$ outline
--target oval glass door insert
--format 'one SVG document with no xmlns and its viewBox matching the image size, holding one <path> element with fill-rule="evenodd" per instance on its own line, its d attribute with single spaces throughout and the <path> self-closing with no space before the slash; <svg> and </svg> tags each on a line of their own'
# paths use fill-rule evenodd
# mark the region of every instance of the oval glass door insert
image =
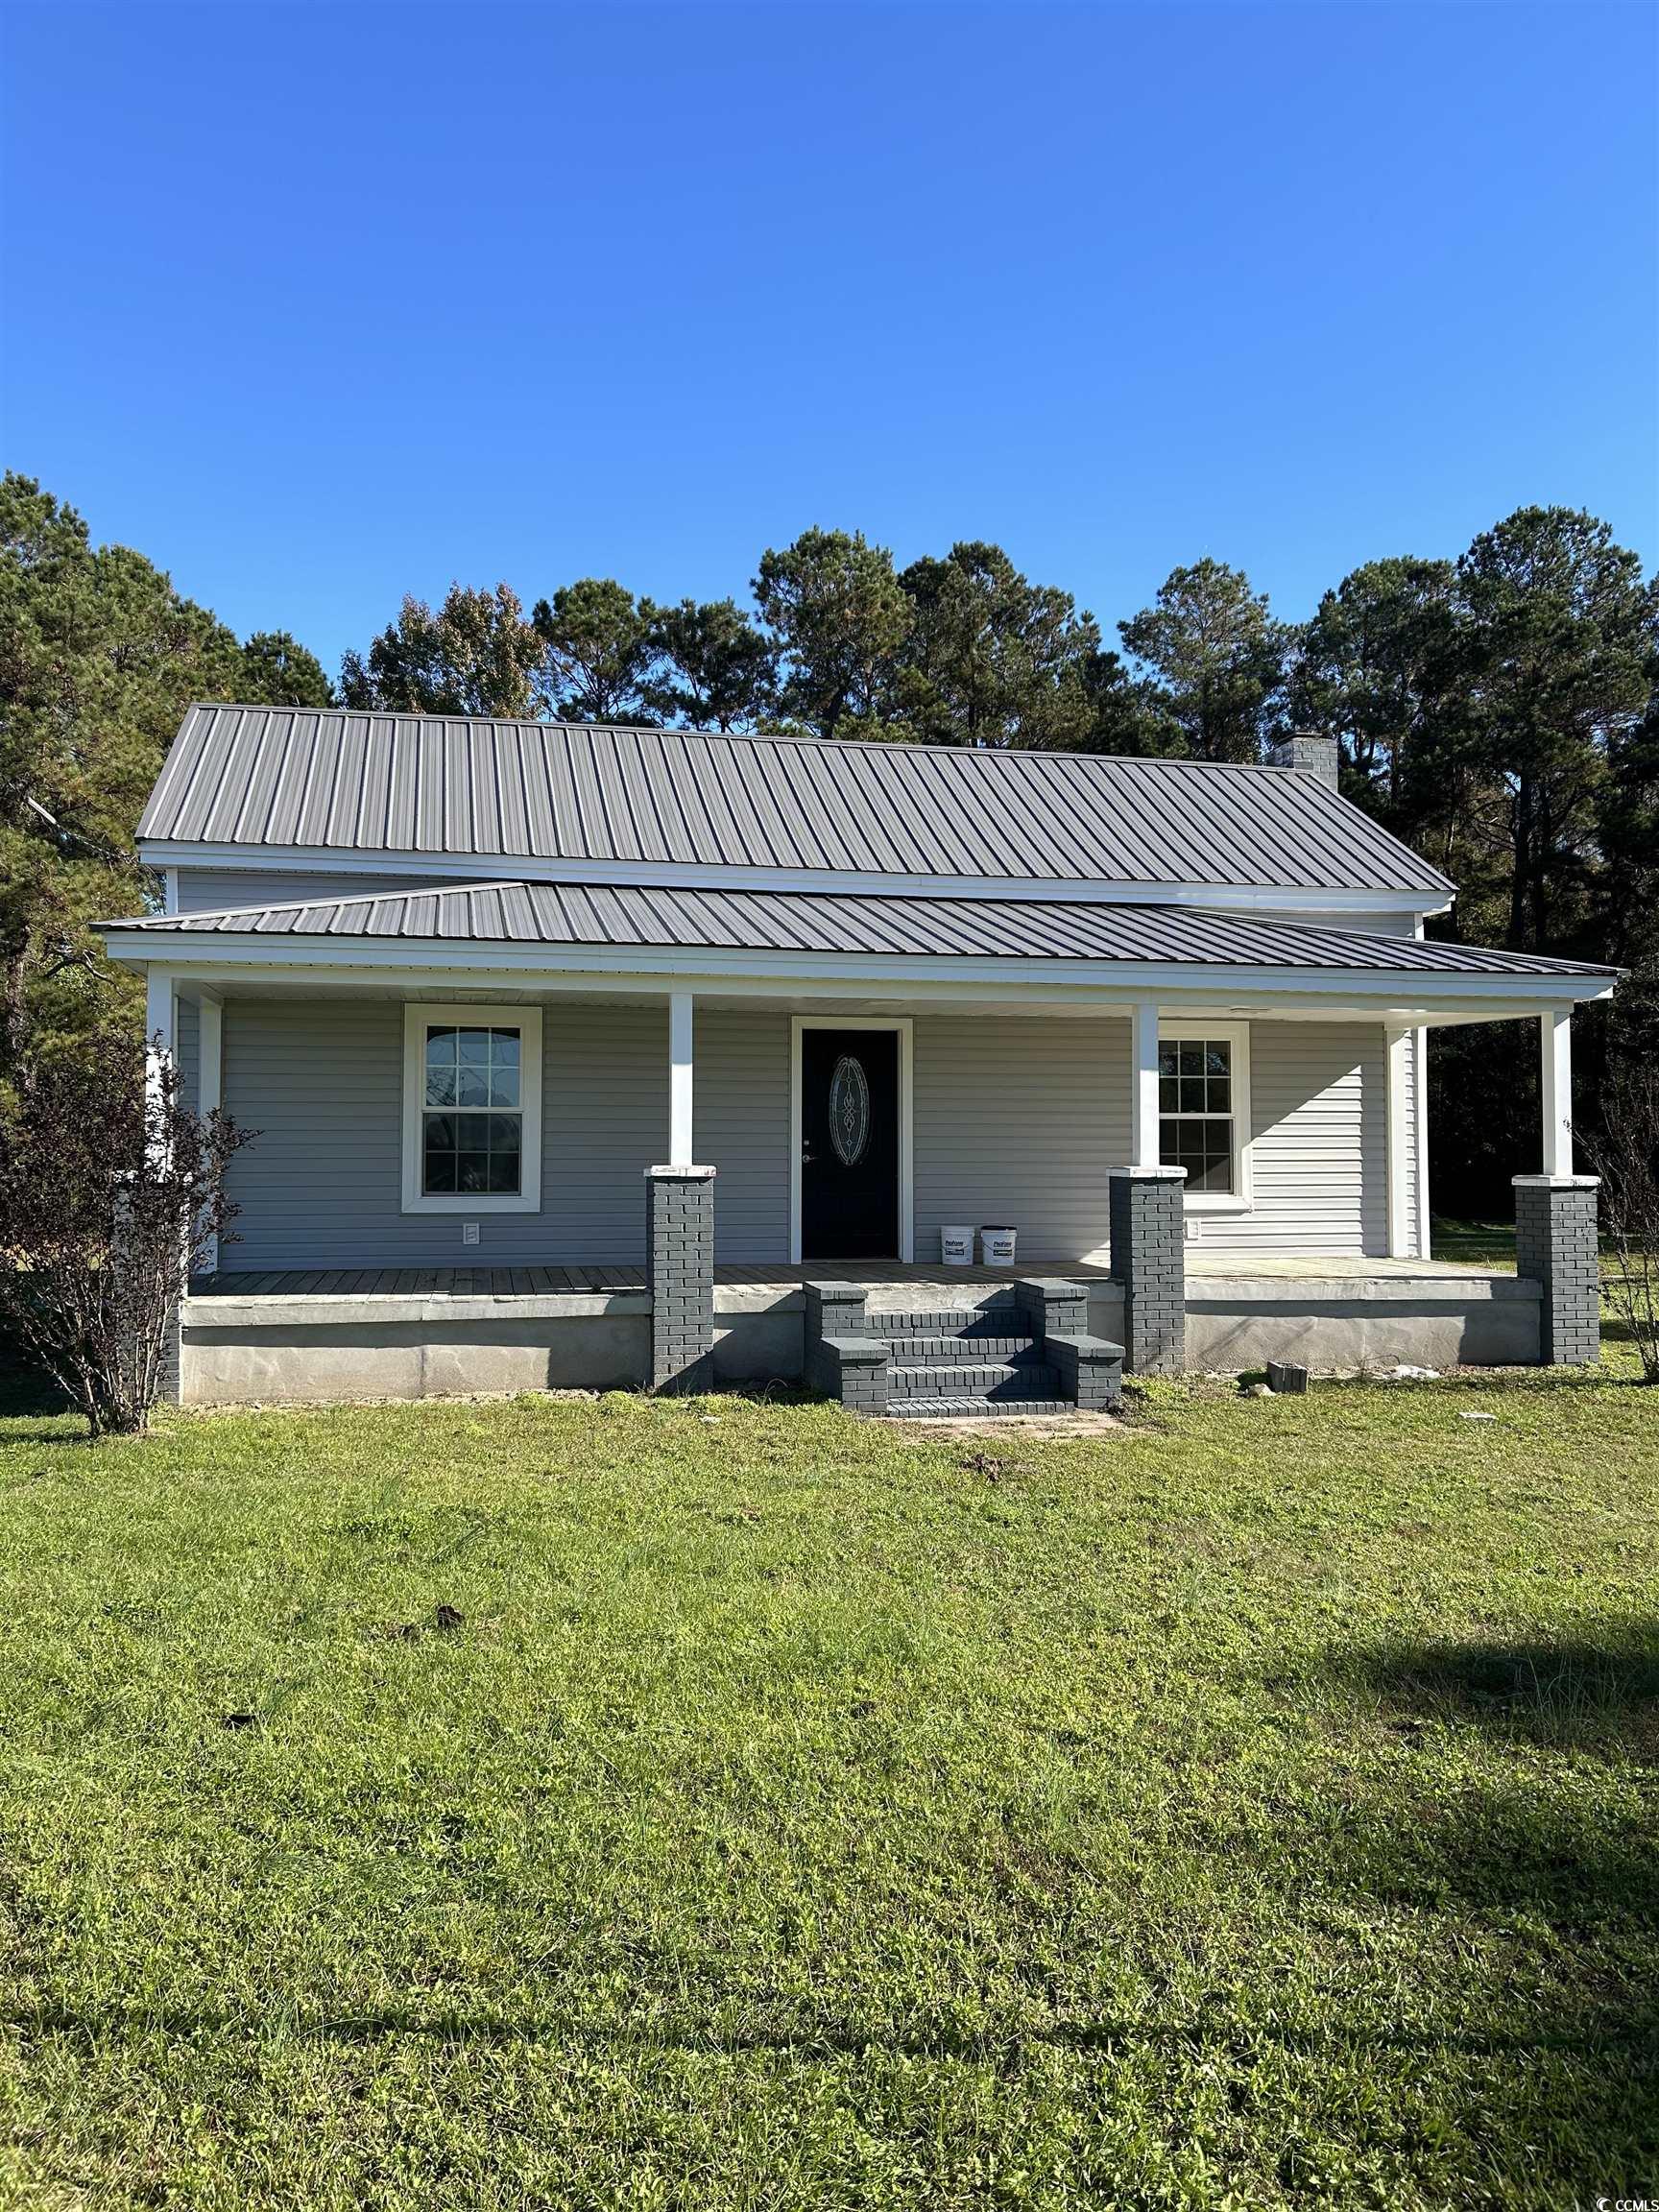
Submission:
<svg viewBox="0 0 1659 2212">
<path fill-rule="evenodd" d="M 838 1160 L 849 1168 L 855 1165 L 865 1150 L 870 1132 L 870 1091 L 864 1070 L 856 1057 L 845 1054 L 838 1059 L 831 1077 L 829 1100 L 830 1138 Z"/>
</svg>

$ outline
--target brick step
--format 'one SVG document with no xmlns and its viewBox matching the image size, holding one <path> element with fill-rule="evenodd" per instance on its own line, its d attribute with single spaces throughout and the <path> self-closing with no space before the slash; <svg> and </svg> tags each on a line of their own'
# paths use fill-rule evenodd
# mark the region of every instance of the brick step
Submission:
<svg viewBox="0 0 1659 2212">
<path fill-rule="evenodd" d="M 917 1364 L 896 1363 L 890 1369 L 890 1403 L 911 1398 L 944 1397 L 993 1401 L 1020 1398 L 1058 1399 L 1061 1391 L 1058 1370 L 1043 1362 L 981 1361 L 970 1364 L 933 1363 Z"/>
<path fill-rule="evenodd" d="M 894 1360 L 907 1364 L 926 1364 L 941 1360 L 951 1363 L 997 1361 L 1022 1362 L 1042 1358 L 1033 1336 L 1021 1334 L 997 1335 L 971 1334 L 932 1334 L 894 1336 L 881 1333 Z"/>
<path fill-rule="evenodd" d="M 1060 1399 L 1016 1398 L 993 1400 L 972 1397 L 917 1398 L 893 1401 L 888 1407 L 888 1418 L 915 1420 L 1006 1418 L 1024 1416 L 1075 1414 L 1077 1408 L 1071 1402 Z"/>
<path fill-rule="evenodd" d="M 1019 1307 L 1011 1300 L 981 1308 L 952 1308 L 898 1311 L 866 1311 L 865 1333 L 891 1338 L 950 1334 L 1005 1334 L 1021 1333 L 1023 1316 Z"/>
</svg>

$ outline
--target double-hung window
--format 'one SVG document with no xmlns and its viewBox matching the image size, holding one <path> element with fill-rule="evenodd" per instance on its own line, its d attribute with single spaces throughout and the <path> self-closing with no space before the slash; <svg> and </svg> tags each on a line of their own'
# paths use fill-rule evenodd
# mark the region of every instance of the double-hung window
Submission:
<svg viewBox="0 0 1659 2212">
<path fill-rule="evenodd" d="M 405 1009 L 403 1131 L 403 1207 L 405 1212 L 534 1211 L 540 1207 L 541 1013 L 536 1008 L 410 1004 Z"/>
<path fill-rule="evenodd" d="M 1200 1210 L 1240 1210 L 1249 1204 L 1249 1068 L 1247 1025 L 1224 1023 L 1161 1023 L 1159 1046 L 1160 1163 L 1186 1169 L 1185 1195 L 1188 1205 Z"/>
</svg>

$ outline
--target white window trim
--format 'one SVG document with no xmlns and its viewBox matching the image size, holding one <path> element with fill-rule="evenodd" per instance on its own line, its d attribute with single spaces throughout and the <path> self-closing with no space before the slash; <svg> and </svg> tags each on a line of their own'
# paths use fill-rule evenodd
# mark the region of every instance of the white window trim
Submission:
<svg viewBox="0 0 1659 2212">
<path fill-rule="evenodd" d="M 914 1262 L 913 1065 L 913 1018 L 870 1018 L 850 1010 L 844 1015 L 814 1017 L 792 1016 L 790 1072 L 790 1124 L 789 1250 L 791 1265 L 803 1265 L 801 1211 L 802 1094 L 802 1037 L 806 1029 L 849 1029 L 896 1032 L 899 1040 L 899 1213 L 900 1262 L 910 1263 Z"/>
<path fill-rule="evenodd" d="M 1253 1210 L 1253 1131 L 1250 1070 L 1250 1024 L 1244 1021 L 1159 1021 L 1159 1043 L 1212 1039 L 1227 1041 L 1232 1056 L 1233 1191 L 1229 1192 L 1183 1191 L 1186 1212 L 1209 1214 L 1244 1214 Z"/>
<path fill-rule="evenodd" d="M 541 1011 L 539 1007 L 511 1003 L 443 1004 L 426 1001 L 406 1001 L 404 1011 L 404 1055 L 402 1099 L 402 1212 L 406 1214 L 466 1214 L 541 1212 L 541 1094 L 542 1081 Z M 523 1189 L 518 1194 L 424 1193 L 421 1188 L 425 1032 L 431 1026 L 512 1026 L 520 1031 L 520 1103 Z"/>
</svg>

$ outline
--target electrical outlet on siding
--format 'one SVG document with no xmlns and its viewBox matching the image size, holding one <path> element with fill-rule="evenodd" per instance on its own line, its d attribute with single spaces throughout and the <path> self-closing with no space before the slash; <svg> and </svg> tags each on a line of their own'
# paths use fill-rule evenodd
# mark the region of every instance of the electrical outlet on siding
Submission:
<svg viewBox="0 0 1659 2212">
<path fill-rule="evenodd" d="M 1189 1214 L 1184 1217 L 1184 1231 L 1185 1242 L 1195 1243 L 1201 1241 L 1203 1226 L 1201 1218 Z"/>
<path fill-rule="evenodd" d="M 462 1241 L 464 1246 L 478 1246 L 480 1239 L 480 1224 L 475 1221 L 465 1221 L 462 1225 Z"/>
</svg>

